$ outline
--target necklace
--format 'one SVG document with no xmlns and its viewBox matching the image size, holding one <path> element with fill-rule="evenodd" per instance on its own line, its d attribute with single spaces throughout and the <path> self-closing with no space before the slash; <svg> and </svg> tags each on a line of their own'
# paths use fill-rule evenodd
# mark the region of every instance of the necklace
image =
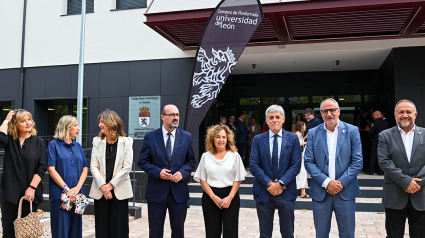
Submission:
<svg viewBox="0 0 425 238">
<path fill-rule="evenodd" d="M 30 137 L 28 136 L 26 136 L 26 137 L 22 139 L 20 137 L 19 140 L 21 145 L 23 145 L 26 139 Z"/>
</svg>

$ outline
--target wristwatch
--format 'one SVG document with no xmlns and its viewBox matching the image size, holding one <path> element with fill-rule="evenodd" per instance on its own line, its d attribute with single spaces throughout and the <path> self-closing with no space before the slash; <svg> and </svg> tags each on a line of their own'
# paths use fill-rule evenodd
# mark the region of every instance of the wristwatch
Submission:
<svg viewBox="0 0 425 238">
<path fill-rule="evenodd" d="M 285 184 L 280 180 L 278 180 L 279 184 L 283 187 L 281 188 L 286 188 Z"/>
<path fill-rule="evenodd" d="M 35 187 L 31 185 L 29 185 L 29 187 L 35 190 L 36 190 L 36 187 Z"/>
</svg>

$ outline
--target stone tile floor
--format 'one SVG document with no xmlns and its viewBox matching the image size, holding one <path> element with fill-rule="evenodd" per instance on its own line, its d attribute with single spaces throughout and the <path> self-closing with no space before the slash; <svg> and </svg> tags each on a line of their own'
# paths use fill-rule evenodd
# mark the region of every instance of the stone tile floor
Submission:
<svg viewBox="0 0 425 238">
<path fill-rule="evenodd" d="M 380 214 L 371 212 L 356 212 L 356 237 L 382 238 L 386 237 L 385 228 L 385 214 L 381 213 Z M 259 237 L 258 218 L 257 219 L 256 209 L 250 208 L 241 208 L 240 212 L 239 227 L 239 233 L 240 237 L 247 238 Z M 201 206 L 191 206 L 188 210 L 187 218 L 185 224 L 185 237 L 194 237 L 198 238 L 205 237 L 204 223 Z M 302 210 L 295 210 L 295 237 L 315 237 L 315 232 L 312 211 Z M 130 237 L 148 237 L 147 204 L 142 204 L 143 211 L 141 219 L 130 222 Z M 275 215 L 273 237 L 281 237 L 279 231 L 279 219 L 278 221 L 277 211 Z M 330 237 L 338 237 L 338 230 L 335 218 L 335 216 L 332 221 L 332 225 Z M 168 218 L 167 215 L 164 232 L 164 237 L 169 238 L 171 234 Z M 405 237 L 408 237 L 408 227 L 406 223 L 406 233 Z"/>
</svg>

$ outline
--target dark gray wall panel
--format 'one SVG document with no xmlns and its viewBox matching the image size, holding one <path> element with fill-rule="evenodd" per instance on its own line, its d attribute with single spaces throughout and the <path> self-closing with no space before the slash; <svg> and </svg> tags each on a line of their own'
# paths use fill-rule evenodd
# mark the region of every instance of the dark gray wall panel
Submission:
<svg viewBox="0 0 425 238">
<path fill-rule="evenodd" d="M 129 92 L 129 62 L 121 62 L 117 63 L 109 63 L 101 64 L 100 71 L 100 96 L 110 97 L 113 96 L 128 96 Z"/>
<path fill-rule="evenodd" d="M 128 124 L 128 101 L 129 101 L 128 97 L 115 97 L 113 98 L 100 98 L 99 101 L 99 113 L 106 109 L 109 109 L 116 112 L 121 118 L 126 125 Z"/>
<path fill-rule="evenodd" d="M 194 64 L 194 58 L 189 58 L 185 59 L 179 59 L 161 60 L 161 94 L 166 95 L 189 94 L 189 88 L 192 77 L 192 73 Z"/>
<path fill-rule="evenodd" d="M 29 68 L 25 69 L 24 90 L 24 98 L 27 99 L 40 98 L 44 98 L 45 96 L 45 86 L 44 88 L 45 82 L 45 73 L 46 67 L 40 67 L 36 68 Z"/>
<path fill-rule="evenodd" d="M 86 66 L 85 64 L 84 81 L 84 94 L 85 96 L 96 97 L 100 95 L 100 86 L 99 88 L 100 82 L 100 70 L 101 64 L 87 64 Z M 78 73 L 77 75 L 77 82 L 78 80 Z"/>
<path fill-rule="evenodd" d="M 142 61 L 130 62 L 130 96 L 147 96 L 160 95 L 161 75 L 161 64 L 159 59 L 154 61 Z"/>
<path fill-rule="evenodd" d="M 97 118 L 99 114 L 99 103 L 100 99 L 98 98 L 89 98 L 88 103 L 88 127 L 89 129 L 88 134 L 95 135 L 97 135 L 98 134 L 100 130 L 98 126 L 97 119 Z"/>
<path fill-rule="evenodd" d="M 0 96 L 0 100 L 20 99 L 19 98 L 19 86 L 20 70 L 18 69 L 8 69 L 4 70 L 0 70 L 0 85 L 2 85 L 3 90 L 1 91 Z M 5 90 L 5 86 L 7 86 L 7 90 Z"/>
<path fill-rule="evenodd" d="M 408 48 L 399 48 L 395 49 L 395 77 L 399 80 L 396 80 L 396 87 L 422 87 L 422 81 L 424 77 L 425 73 L 425 56 L 424 58 L 425 51 L 424 47 L 410 47 Z"/>
<path fill-rule="evenodd" d="M 72 96 L 76 97 L 76 95 L 72 95 L 72 72 L 73 66 L 72 65 L 68 66 L 45 67 L 45 97 L 51 97 L 55 98 L 64 97 L 72 97 Z"/>
</svg>

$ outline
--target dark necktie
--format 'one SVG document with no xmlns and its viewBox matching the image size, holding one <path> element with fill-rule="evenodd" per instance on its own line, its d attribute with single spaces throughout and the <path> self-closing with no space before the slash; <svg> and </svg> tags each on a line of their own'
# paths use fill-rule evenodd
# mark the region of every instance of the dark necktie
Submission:
<svg viewBox="0 0 425 238">
<path fill-rule="evenodd" d="M 274 135 L 273 146 L 272 156 L 273 174 L 273 180 L 276 180 L 278 175 L 278 141 L 277 139 L 279 135 L 277 134 Z"/>
<path fill-rule="evenodd" d="M 166 134 L 168 135 L 168 139 L 166 143 L 166 150 L 168 157 L 169 160 L 171 160 L 171 135 L 173 135 L 169 132 Z"/>
</svg>

